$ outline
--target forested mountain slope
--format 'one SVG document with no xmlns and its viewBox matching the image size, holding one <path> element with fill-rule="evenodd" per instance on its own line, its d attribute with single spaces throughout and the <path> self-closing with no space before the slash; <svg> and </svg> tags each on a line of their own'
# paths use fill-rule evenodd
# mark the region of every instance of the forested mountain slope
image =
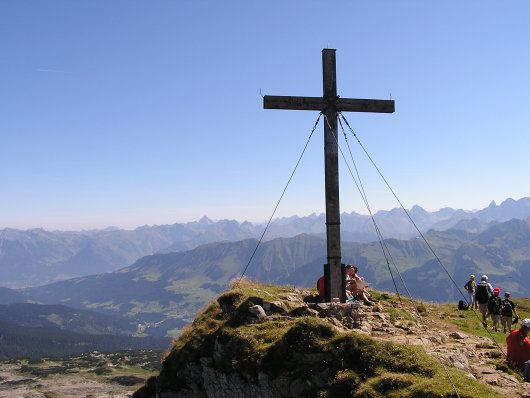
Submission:
<svg viewBox="0 0 530 398">
<path fill-rule="evenodd" d="M 61 304 L 135 318 L 146 327 L 146 334 L 163 335 L 168 332 L 177 333 L 180 328 L 192 320 L 197 310 L 227 287 L 230 281 L 240 276 L 247 264 L 246 276 L 267 283 L 287 284 L 310 288 L 322 274 L 326 247 L 325 240 L 311 235 L 300 235 L 293 238 L 281 238 L 262 243 L 249 265 L 249 260 L 256 246 L 256 240 L 250 239 L 237 242 L 212 243 L 184 252 L 146 256 L 130 266 L 115 272 L 73 279 L 39 287 L 21 290 L 29 299 L 48 304 Z M 458 230 L 432 231 L 425 236 L 450 276 L 462 287 L 470 274 L 488 274 L 492 283 L 504 291 L 510 290 L 513 296 L 530 296 L 530 219 L 510 221 L 492 226 L 486 231 L 476 234 Z M 422 239 L 402 240 L 391 239 L 386 242 L 396 266 L 414 297 L 432 301 L 458 301 L 462 297 Z M 342 242 L 343 263 L 357 263 L 361 275 L 377 289 L 395 291 L 379 242 L 365 244 Z M 405 291 L 392 264 L 399 291 Z"/>
</svg>

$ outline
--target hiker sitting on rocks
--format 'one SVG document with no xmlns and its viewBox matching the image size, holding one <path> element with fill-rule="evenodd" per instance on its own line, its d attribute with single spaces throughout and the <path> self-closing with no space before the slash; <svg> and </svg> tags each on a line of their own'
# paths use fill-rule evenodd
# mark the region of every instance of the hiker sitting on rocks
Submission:
<svg viewBox="0 0 530 398">
<path fill-rule="evenodd" d="M 482 315 L 482 322 L 484 327 L 487 327 L 487 306 L 489 298 L 493 293 L 492 285 L 488 283 L 488 278 L 485 274 L 481 278 L 481 282 L 476 286 L 475 297 L 476 301 L 478 304 L 478 308 Z"/>
<path fill-rule="evenodd" d="M 515 303 L 510 300 L 510 293 L 506 291 L 504 300 L 502 300 L 501 307 L 501 323 L 503 327 L 503 333 L 510 332 L 512 325 L 512 316 L 515 315 L 518 319 L 518 315 L 515 309 Z"/>
<path fill-rule="evenodd" d="M 501 299 L 499 296 L 501 290 L 498 287 L 493 290 L 493 295 L 489 297 L 487 306 L 488 312 L 491 316 L 493 323 L 493 330 L 498 332 L 498 326 L 500 321 L 501 313 Z"/>
<path fill-rule="evenodd" d="M 365 288 L 368 284 L 364 281 L 364 277 L 359 277 L 357 274 L 358 268 L 351 264 L 346 265 L 346 292 L 349 297 L 351 296 L 352 299 L 357 297 L 361 298 L 366 305 L 372 305 L 365 292 Z"/>
<path fill-rule="evenodd" d="M 509 364 L 522 370 L 524 370 L 526 362 L 530 360 L 530 340 L 528 337 L 528 333 L 530 330 L 530 319 L 524 319 L 521 323 L 521 328 L 518 330 L 512 330 L 506 339 L 507 345 L 507 360 Z"/>
</svg>

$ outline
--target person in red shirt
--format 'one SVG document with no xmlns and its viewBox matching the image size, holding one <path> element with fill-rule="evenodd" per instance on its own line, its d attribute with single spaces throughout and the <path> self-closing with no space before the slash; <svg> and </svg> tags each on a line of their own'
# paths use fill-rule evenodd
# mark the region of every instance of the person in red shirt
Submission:
<svg viewBox="0 0 530 398">
<path fill-rule="evenodd" d="M 527 337 L 530 330 L 530 319 L 524 319 L 521 324 L 521 328 L 518 330 L 512 330 L 506 339 L 507 345 L 507 362 L 524 371 L 526 362 L 530 360 L 530 339 Z"/>
</svg>

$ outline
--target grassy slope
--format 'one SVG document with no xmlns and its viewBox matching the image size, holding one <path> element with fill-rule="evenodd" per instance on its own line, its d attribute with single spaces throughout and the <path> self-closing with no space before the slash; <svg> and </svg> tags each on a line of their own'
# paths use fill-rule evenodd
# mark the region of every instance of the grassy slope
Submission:
<svg viewBox="0 0 530 398">
<path fill-rule="evenodd" d="M 472 311 L 460 311 L 456 309 L 456 305 L 452 304 L 445 304 L 443 305 L 430 305 L 431 308 L 437 308 L 437 312 L 443 319 L 443 321 L 456 325 L 461 330 L 466 333 L 491 339 L 492 338 L 501 345 L 505 345 L 506 334 L 499 332 L 494 332 L 492 329 L 492 323 L 490 318 L 487 331 L 481 326 L 482 316 L 478 310 Z M 526 298 L 514 298 L 513 300 L 516 305 L 516 310 L 521 320 L 526 318 L 530 318 L 530 299 Z M 518 325 L 513 325 L 514 328 L 518 328 Z M 502 329 L 499 324 L 500 330 Z"/>
<path fill-rule="evenodd" d="M 255 323 L 247 323 L 248 308 L 252 305 L 280 300 L 290 305 L 285 296 L 295 294 L 295 288 L 245 283 L 222 295 L 197 316 L 193 324 L 175 342 L 172 350 L 164 361 L 157 383 L 162 390 L 173 391 L 185 386 L 187 381 L 178 377 L 178 373 L 189 363 L 199 363 L 199 358 L 213 356 L 214 340 L 220 342 L 224 348 L 222 354 L 216 361 L 216 369 L 228 373 L 232 372 L 255 373 L 258 369 L 265 372 L 273 377 L 288 374 L 293 378 L 309 379 L 326 375 L 323 385 L 313 387 L 309 396 L 322 397 L 354 396 L 421 397 L 444 397 L 455 396 L 454 391 L 440 362 L 427 355 L 421 347 L 397 345 L 383 342 L 354 332 L 342 332 L 332 326 L 328 319 L 308 316 L 292 317 L 282 320 L 266 318 Z M 495 397 L 500 396 L 487 386 L 469 378 L 463 371 L 449 367 L 448 371 L 461 397 Z M 154 397 L 154 378 L 147 382 L 146 386 L 136 393 L 135 397 Z M 396 300 L 393 295 L 375 293 L 381 302 Z M 470 312 L 453 321 L 468 320 L 471 324 Z M 233 307 L 231 312 L 222 312 L 221 305 Z"/>
</svg>

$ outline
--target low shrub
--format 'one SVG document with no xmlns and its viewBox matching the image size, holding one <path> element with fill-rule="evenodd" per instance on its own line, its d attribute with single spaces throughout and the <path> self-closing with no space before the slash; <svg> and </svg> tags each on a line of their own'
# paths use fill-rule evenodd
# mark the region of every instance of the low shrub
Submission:
<svg viewBox="0 0 530 398">
<path fill-rule="evenodd" d="M 352 397 L 354 391 L 356 391 L 361 381 L 358 375 L 354 371 L 350 370 L 342 370 L 337 372 L 335 376 L 329 385 L 329 392 L 331 396 L 336 397 Z"/>
<path fill-rule="evenodd" d="M 106 366 L 100 366 L 88 371 L 91 373 L 93 373 L 97 375 L 101 375 L 108 374 L 112 373 L 112 370 Z"/>
<path fill-rule="evenodd" d="M 133 386 L 144 382 L 144 380 L 145 379 L 130 375 L 124 375 L 120 376 L 117 376 L 107 379 L 111 382 L 126 386 Z"/>
</svg>

